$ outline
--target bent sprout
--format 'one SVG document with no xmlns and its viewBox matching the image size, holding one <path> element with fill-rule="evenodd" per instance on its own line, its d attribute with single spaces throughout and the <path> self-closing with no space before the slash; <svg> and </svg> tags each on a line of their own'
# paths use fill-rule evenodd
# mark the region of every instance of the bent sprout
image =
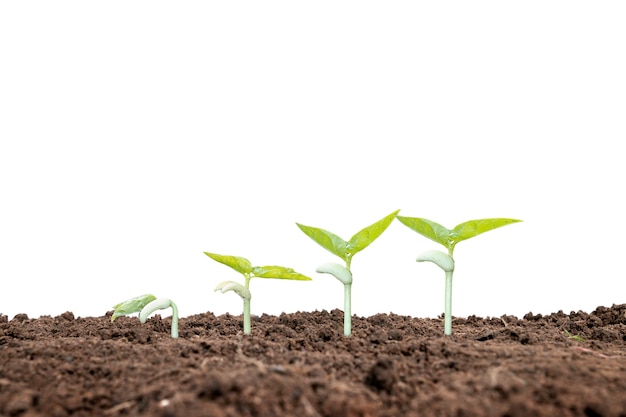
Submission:
<svg viewBox="0 0 626 417">
<path fill-rule="evenodd" d="M 148 316 L 158 310 L 171 308 L 172 310 L 171 338 L 178 338 L 178 309 L 176 305 L 172 300 L 165 298 L 157 298 L 151 294 L 146 294 L 141 296 L 135 297 L 120 303 L 114 306 L 114 311 L 111 319 L 112 323 L 118 316 L 127 315 L 135 313 L 139 313 L 139 319 L 142 324 L 146 322 Z"/>
</svg>

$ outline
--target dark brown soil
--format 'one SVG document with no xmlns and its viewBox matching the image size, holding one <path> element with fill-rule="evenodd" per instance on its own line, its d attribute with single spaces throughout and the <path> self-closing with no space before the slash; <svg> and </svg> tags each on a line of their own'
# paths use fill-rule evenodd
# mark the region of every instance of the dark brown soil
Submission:
<svg viewBox="0 0 626 417">
<path fill-rule="evenodd" d="M 179 339 L 170 338 L 170 318 L 153 317 L 142 326 L 136 317 L 122 317 L 111 323 L 110 316 L 77 318 L 69 312 L 57 317 L 28 318 L 0 316 L 0 416 L 176 416 L 185 417 L 208 416 L 524 416 L 626 416 L 626 304 L 597 308 L 593 313 L 555 313 L 548 316 L 526 315 L 522 320 L 515 317 L 453 319 L 453 336 L 444 337 L 442 319 L 421 319 L 388 314 L 353 319 L 353 337 L 343 337 L 343 314 L 340 310 L 254 317 L 251 336 L 243 336 L 241 317 L 208 313 L 181 318 Z"/>
</svg>

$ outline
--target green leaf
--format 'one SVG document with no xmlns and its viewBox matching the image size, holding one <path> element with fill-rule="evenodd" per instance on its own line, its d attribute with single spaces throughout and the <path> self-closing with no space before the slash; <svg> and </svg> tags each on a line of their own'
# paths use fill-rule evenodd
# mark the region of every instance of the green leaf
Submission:
<svg viewBox="0 0 626 417">
<path fill-rule="evenodd" d="M 321 246 L 342 259 L 347 261 L 347 249 L 348 243 L 336 235 L 326 230 L 318 228 L 303 225 L 296 223 L 297 225 L 304 233 Z"/>
<path fill-rule="evenodd" d="M 254 277 L 265 278 L 279 279 L 294 280 L 312 280 L 311 278 L 296 272 L 293 269 L 280 266 L 264 266 L 260 267 L 254 267 L 252 272 Z"/>
<path fill-rule="evenodd" d="M 350 240 L 347 248 L 351 256 L 359 252 L 367 247 L 385 231 L 394 219 L 400 210 L 397 210 L 380 220 L 356 233 Z"/>
<path fill-rule="evenodd" d="M 221 255 L 207 252 L 203 252 L 208 256 L 214 260 L 223 264 L 230 267 L 240 273 L 245 274 L 251 273 L 253 269 L 251 263 L 247 259 L 240 257 L 235 256 Z"/>
<path fill-rule="evenodd" d="M 145 306 L 156 299 L 155 295 L 147 294 L 135 297 L 117 304 L 113 307 L 114 311 L 110 321 L 114 321 L 117 317 L 121 316 L 135 313 L 140 312 L 143 308 Z"/>
<path fill-rule="evenodd" d="M 570 338 L 579 341 L 584 341 L 585 339 L 579 335 L 574 335 L 567 330 L 565 328 L 564 331 L 568 338 Z"/>
<path fill-rule="evenodd" d="M 397 216 L 398 220 L 415 231 L 432 240 L 445 246 L 451 252 L 457 243 L 493 229 L 517 222 L 521 222 L 521 220 L 502 218 L 496 218 L 472 220 L 459 224 L 452 231 L 435 222 L 422 218 L 413 218 Z"/>
<path fill-rule="evenodd" d="M 448 248 L 450 243 L 450 237 L 451 231 L 440 224 L 424 218 L 415 218 L 399 216 L 396 216 L 399 221 L 416 232 L 432 240 L 443 245 Z"/>
<path fill-rule="evenodd" d="M 505 218 L 489 218 L 485 219 L 471 220 L 458 225 L 451 231 L 451 237 L 455 244 L 459 242 L 470 238 L 485 232 L 510 224 L 521 222 L 521 220 Z"/>
</svg>

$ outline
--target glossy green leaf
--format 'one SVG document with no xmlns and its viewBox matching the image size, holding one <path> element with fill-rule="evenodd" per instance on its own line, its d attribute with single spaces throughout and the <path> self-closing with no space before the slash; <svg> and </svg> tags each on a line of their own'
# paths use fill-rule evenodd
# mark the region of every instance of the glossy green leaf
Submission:
<svg viewBox="0 0 626 417">
<path fill-rule="evenodd" d="M 486 219 L 471 220 L 458 225 L 452 230 L 450 235 L 452 240 L 456 243 L 470 238 L 485 232 L 507 225 L 519 222 L 521 222 L 521 220 L 505 218 L 490 218 Z"/>
<path fill-rule="evenodd" d="M 114 321 L 117 317 L 131 314 L 140 312 L 145 306 L 156 299 L 155 295 L 150 294 L 147 294 L 135 297 L 117 304 L 113 307 L 114 311 L 110 321 Z"/>
<path fill-rule="evenodd" d="M 304 233 L 321 246 L 342 259 L 347 260 L 347 247 L 348 243 L 336 235 L 326 230 L 314 227 L 302 225 L 303 224 L 296 223 L 297 225 Z"/>
<path fill-rule="evenodd" d="M 347 249 L 352 256 L 364 249 L 380 236 L 388 227 L 400 211 L 399 209 L 380 220 L 356 233 L 350 240 L 348 243 Z"/>
<path fill-rule="evenodd" d="M 447 247 L 450 242 L 450 230 L 435 222 L 422 218 L 415 218 L 399 216 L 396 216 L 399 221 L 416 232 L 430 239 Z"/>
<path fill-rule="evenodd" d="M 397 216 L 398 220 L 410 228 L 428 238 L 445 246 L 451 252 L 457 243 L 493 229 L 517 222 L 521 222 L 521 220 L 502 218 L 495 218 L 472 220 L 459 224 L 452 231 L 435 222 L 422 218 L 413 218 Z"/>
<path fill-rule="evenodd" d="M 251 263 L 246 259 L 241 257 L 225 255 L 221 255 L 207 252 L 203 252 L 208 256 L 214 260 L 223 264 L 243 274 L 251 273 L 253 269 Z"/>
<path fill-rule="evenodd" d="M 294 280 L 312 280 L 311 278 L 294 271 L 293 269 L 280 266 L 264 266 L 260 267 L 254 267 L 252 272 L 254 277 L 265 278 L 279 279 Z"/>
</svg>

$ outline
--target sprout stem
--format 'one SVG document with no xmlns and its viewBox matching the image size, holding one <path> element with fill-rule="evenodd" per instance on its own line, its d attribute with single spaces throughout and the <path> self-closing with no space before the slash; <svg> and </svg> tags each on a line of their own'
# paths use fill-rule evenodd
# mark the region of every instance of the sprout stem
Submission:
<svg viewBox="0 0 626 417">
<path fill-rule="evenodd" d="M 351 284 L 344 284 L 344 336 L 351 336 Z"/>
<path fill-rule="evenodd" d="M 453 271 L 445 271 L 445 296 L 444 327 L 444 334 L 448 336 L 452 334 L 452 323 L 451 325 L 452 317 L 451 313 L 452 301 L 452 285 Z"/>
<path fill-rule="evenodd" d="M 251 324 L 250 313 L 251 307 L 250 305 L 251 295 L 247 297 L 243 297 L 243 329 L 244 335 L 249 335 L 251 332 Z M 248 272 L 244 274 L 245 288 L 249 291 L 250 281 L 252 277 Z"/>
<path fill-rule="evenodd" d="M 244 305 L 243 314 L 243 332 L 247 335 L 251 333 L 251 329 L 250 308 L 250 299 L 243 298 L 243 307 Z"/>
<path fill-rule="evenodd" d="M 178 338 L 178 321 L 179 315 L 177 305 L 172 301 L 171 300 L 170 305 L 172 310 L 172 314 L 171 318 L 172 322 L 171 329 L 171 337 L 174 338 Z"/>
<path fill-rule="evenodd" d="M 344 285 L 344 336 L 351 336 L 351 329 L 352 325 L 351 318 L 351 291 L 352 279 L 350 282 Z M 350 278 L 352 278 L 351 270 L 351 266 L 352 254 L 347 256 L 345 260 L 346 264 L 346 268 L 350 273 Z"/>
</svg>

